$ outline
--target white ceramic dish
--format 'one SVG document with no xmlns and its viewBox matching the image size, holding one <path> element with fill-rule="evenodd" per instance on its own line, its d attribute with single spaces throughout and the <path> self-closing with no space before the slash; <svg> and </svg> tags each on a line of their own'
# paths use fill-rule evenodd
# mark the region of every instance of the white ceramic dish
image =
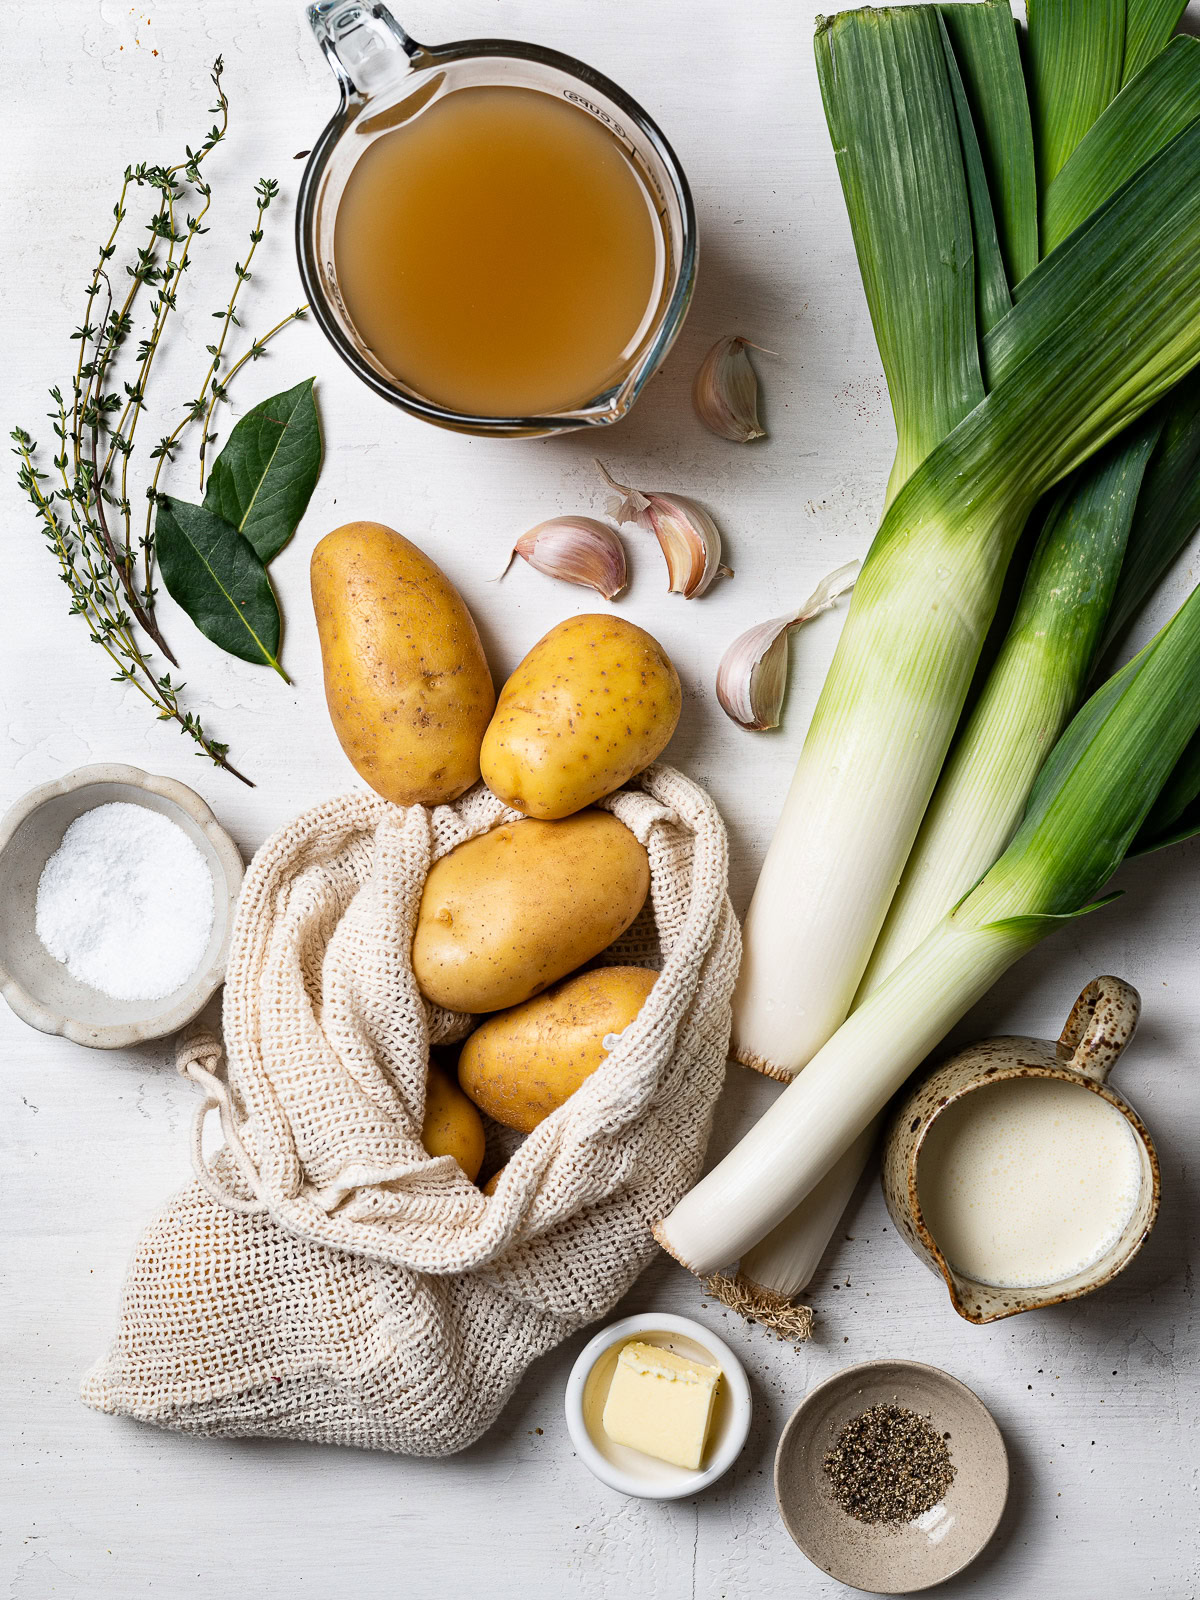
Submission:
<svg viewBox="0 0 1200 1600">
<path fill-rule="evenodd" d="M 584 1348 L 574 1364 L 566 1387 L 565 1408 L 568 1430 L 580 1459 L 599 1480 L 626 1495 L 651 1499 L 678 1499 L 695 1495 L 720 1478 L 739 1456 L 748 1435 L 752 1412 L 751 1392 L 744 1368 L 730 1346 L 701 1324 L 669 1313 L 645 1313 L 624 1318 L 601 1331 Z M 707 1451 L 707 1465 L 694 1471 L 659 1461 L 604 1438 L 594 1439 L 585 1419 L 589 1381 L 595 1371 L 607 1393 L 607 1382 L 597 1370 L 609 1354 L 614 1363 L 618 1348 L 634 1337 L 676 1349 L 683 1355 L 701 1356 L 721 1368 L 723 1377 Z"/>
<path fill-rule="evenodd" d="M 0 993 L 14 1013 L 33 1027 L 89 1047 L 114 1049 L 169 1035 L 193 1020 L 223 981 L 230 940 L 233 908 L 244 870 L 237 847 L 200 796 L 183 784 L 127 765 L 103 764 L 81 768 L 29 792 L 0 819 Z M 138 804 L 163 814 L 184 829 L 206 859 L 214 884 L 214 924 L 202 962 L 186 985 L 157 1001 L 121 1001 L 80 983 L 43 947 L 35 931 L 36 894 L 42 870 L 72 821 L 98 805 L 116 801 Z"/>
</svg>

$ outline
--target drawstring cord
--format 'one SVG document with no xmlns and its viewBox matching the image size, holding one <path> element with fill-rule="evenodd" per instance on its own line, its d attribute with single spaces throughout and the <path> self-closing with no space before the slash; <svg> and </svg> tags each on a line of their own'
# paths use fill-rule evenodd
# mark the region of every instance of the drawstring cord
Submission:
<svg viewBox="0 0 1200 1600">
<path fill-rule="evenodd" d="M 221 1059 L 221 1047 L 211 1034 L 199 1033 L 185 1038 L 181 1045 L 177 1067 L 180 1073 L 201 1088 L 205 1097 L 197 1110 L 192 1123 L 191 1156 L 194 1175 L 212 1199 L 224 1207 L 243 1215 L 260 1215 L 269 1210 L 257 1171 L 237 1132 L 231 1096 L 227 1085 L 212 1069 Z M 248 1200 L 236 1195 L 225 1186 L 208 1163 L 203 1150 L 203 1132 L 208 1113 L 217 1110 L 227 1147 L 239 1172 L 255 1198 Z M 211 1067 L 201 1063 L 211 1061 Z"/>
</svg>

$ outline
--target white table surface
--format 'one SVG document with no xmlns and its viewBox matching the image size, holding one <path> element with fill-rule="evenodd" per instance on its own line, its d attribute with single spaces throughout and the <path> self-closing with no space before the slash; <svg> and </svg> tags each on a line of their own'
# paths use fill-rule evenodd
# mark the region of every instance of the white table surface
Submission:
<svg viewBox="0 0 1200 1600">
<path fill-rule="evenodd" d="M 623 1309 L 666 1308 L 699 1317 L 741 1350 L 755 1387 L 755 1430 L 737 1469 L 694 1504 L 626 1501 L 594 1481 L 573 1457 L 560 1414 L 563 1381 L 583 1335 L 534 1367 L 491 1435 L 458 1458 L 435 1463 L 312 1446 L 194 1440 L 87 1411 L 77 1397 L 80 1374 L 112 1337 L 121 1278 L 140 1227 L 189 1173 L 185 1134 L 194 1091 L 175 1076 L 166 1044 L 110 1054 L 85 1051 L 0 1015 L 4 1434 L 0 1572 L 13 1600 L 143 1595 L 427 1597 L 830 1596 L 848 1593 L 796 1552 L 775 1515 L 770 1466 L 781 1424 L 809 1385 L 843 1364 L 885 1354 L 933 1361 L 973 1385 L 998 1417 L 1012 1454 L 1012 1497 L 993 1546 L 944 1596 L 1189 1596 L 1197 1592 L 1194 1268 L 1200 1099 L 1196 1025 L 1200 852 L 1194 844 L 1124 871 L 1121 903 L 1068 927 L 1016 968 L 957 1030 L 962 1039 L 1004 1030 L 1055 1035 L 1079 987 L 1096 972 L 1119 972 L 1142 990 L 1145 1022 L 1118 1075 L 1159 1139 L 1165 1192 L 1161 1221 L 1141 1257 L 1111 1288 L 1085 1301 L 976 1330 L 954 1317 L 940 1284 L 894 1239 L 876 1186 L 865 1188 L 814 1284 L 818 1337 L 797 1352 L 704 1303 L 698 1285 L 664 1257 L 647 1270 Z M 344 519 L 379 518 L 419 541 L 453 577 L 478 618 L 498 679 L 555 620 L 590 607 L 586 595 L 522 569 L 489 586 L 515 533 L 560 510 L 602 511 L 592 452 L 638 484 L 693 492 L 718 514 L 738 576 L 697 604 L 666 596 L 658 552 L 630 530 L 635 585 L 619 608 L 660 637 L 682 671 L 686 709 L 669 758 L 710 787 L 728 820 L 737 908 L 744 909 L 838 628 L 828 616 L 798 637 L 785 727 L 776 735 L 747 735 L 725 720 L 711 693 L 715 660 L 737 631 L 797 604 L 828 569 L 865 551 L 889 465 L 891 422 L 818 98 L 810 46 L 813 7 L 774 0 L 734 9 L 711 0 L 415 0 L 401 18 L 418 38 L 506 34 L 556 45 L 611 73 L 660 118 L 692 178 L 704 243 L 695 306 L 674 354 L 629 421 L 601 436 L 513 444 L 454 437 L 410 420 L 361 388 L 311 326 L 289 331 L 237 388 L 235 411 L 316 372 L 326 465 L 300 534 L 275 565 L 294 685 L 217 653 L 164 598 L 163 615 L 207 719 L 259 785 L 251 791 L 192 757 L 192 747 L 113 683 L 67 606 L 54 564 L 6 472 L 0 626 L 0 803 L 85 762 L 125 760 L 194 784 L 248 855 L 292 813 L 356 782 L 326 719 L 307 583 L 307 555 L 318 536 Z M 285 189 L 244 304 L 247 328 L 263 328 L 300 297 L 289 235 L 299 162 L 334 106 L 333 85 L 295 0 L 60 1 L 5 9 L 5 216 L 0 252 L 6 311 L 5 414 L 46 439 L 44 388 L 66 376 L 85 283 L 126 161 L 167 159 L 208 125 L 207 63 L 225 54 L 231 137 L 211 163 L 217 204 L 188 288 L 188 355 L 176 333 L 156 392 L 171 404 L 186 397 L 250 220 L 253 180 L 275 174 Z M 745 449 L 709 437 L 686 400 L 694 366 L 716 336 L 735 330 L 778 352 L 760 359 L 770 441 Z M 715 1143 L 727 1143 L 768 1089 L 732 1068 Z M 1168 582 L 1163 612 L 1197 579 L 1194 551 Z M 169 487 L 191 493 L 190 460 Z"/>
</svg>

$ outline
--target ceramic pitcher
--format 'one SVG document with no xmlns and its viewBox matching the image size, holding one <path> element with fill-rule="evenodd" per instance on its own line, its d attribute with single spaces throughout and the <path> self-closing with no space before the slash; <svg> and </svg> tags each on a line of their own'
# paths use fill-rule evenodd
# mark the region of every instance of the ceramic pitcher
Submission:
<svg viewBox="0 0 1200 1600">
<path fill-rule="evenodd" d="M 1134 1109 L 1107 1082 L 1109 1072 L 1134 1034 L 1141 1005 L 1137 991 L 1121 979 L 1104 975 L 1091 981 L 1078 997 L 1057 1042 L 1016 1036 L 995 1037 L 970 1046 L 936 1069 L 912 1091 L 892 1118 L 883 1146 L 882 1179 L 887 1206 L 901 1237 L 946 1283 L 954 1309 L 969 1322 L 980 1324 L 1081 1296 L 1110 1281 L 1135 1256 L 1148 1235 L 1159 1209 L 1160 1167 L 1150 1135 Z M 1138 1198 L 1124 1231 L 1099 1259 L 1080 1272 L 1057 1283 L 1030 1288 L 1009 1288 L 980 1283 L 955 1270 L 940 1250 L 923 1217 L 918 1194 L 918 1176 L 923 1146 L 937 1118 L 964 1096 L 1005 1081 L 1035 1076 L 1077 1084 L 1081 1092 L 1098 1094 L 1125 1117 L 1136 1138 L 1142 1168 Z"/>
</svg>

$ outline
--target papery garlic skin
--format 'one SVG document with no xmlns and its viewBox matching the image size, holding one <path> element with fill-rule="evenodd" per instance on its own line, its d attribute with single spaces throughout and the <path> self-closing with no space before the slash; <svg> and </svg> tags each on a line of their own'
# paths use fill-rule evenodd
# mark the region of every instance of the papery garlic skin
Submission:
<svg viewBox="0 0 1200 1600">
<path fill-rule="evenodd" d="M 789 616 L 772 619 L 747 630 L 728 647 L 718 667 L 716 682 L 717 698 L 722 708 L 730 718 L 748 730 L 759 731 L 779 726 L 789 658 L 788 633 L 796 620 Z"/>
<path fill-rule="evenodd" d="M 615 531 L 595 519 L 581 516 L 569 516 L 547 520 L 522 535 L 515 544 L 513 553 L 520 556 L 534 569 L 550 577 L 593 589 L 610 601 L 626 587 L 628 578 L 624 547 Z"/>
<path fill-rule="evenodd" d="M 857 559 L 828 574 L 797 613 L 758 624 L 742 634 L 728 647 L 719 664 L 716 679 L 717 698 L 727 716 L 749 730 L 758 731 L 778 727 L 786 688 L 790 632 L 833 606 L 841 595 L 854 587 L 861 564 Z"/>
<path fill-rule="evenodd" d="M 726 336 L 717 341 L 701 363 L 693 383 L 693 404 L 698 417 L 714 434 L 734 442 L 747 442 L 767 436 L 758 416 L 758 380 L 747 352 L 748 341 L 740 336 Z"/>
<path fill-rule="evenodd" d="M 668 592 L 691 598 L 702 595 L 718 575 L 733 577 L 733 571 L 722 563 L 722 539 L 715 521 L 703 507 L 689 497 L 641 491 L 617 482 L 598 460 L 596 465 L 615 494 L 608 507 L 609 515 L 620 524 L 633 523 L 656 536 L 666 561 L 669 581 Z"/>
</svg>

